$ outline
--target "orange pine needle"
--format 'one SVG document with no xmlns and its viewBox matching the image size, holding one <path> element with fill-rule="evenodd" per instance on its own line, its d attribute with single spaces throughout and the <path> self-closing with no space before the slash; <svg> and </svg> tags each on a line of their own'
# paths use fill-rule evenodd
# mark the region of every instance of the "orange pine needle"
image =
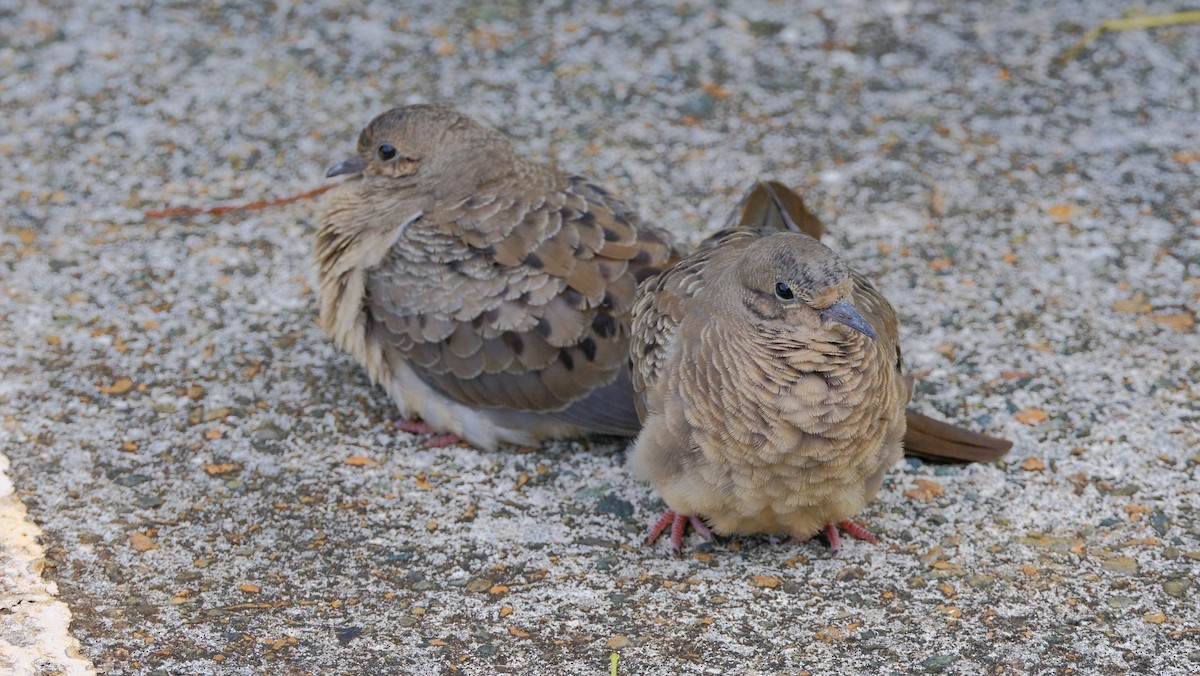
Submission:
<svg viewBox="0 0 1200 676">
<path fill-rule="evenodd" d="M 306 192 L 286 197 L 269 200 L 262 200 L 240 205 L 228 205 L 212 207 L 186 207 L 146 211 L 144 215 L 146 219 L 202 215 L 220 215 L 233 212 L 260 210 L 266 208 L 283 205 L 302 200 L 313 198 L 333 188 L 336 184 L 330 184 Z"/>
</svg>

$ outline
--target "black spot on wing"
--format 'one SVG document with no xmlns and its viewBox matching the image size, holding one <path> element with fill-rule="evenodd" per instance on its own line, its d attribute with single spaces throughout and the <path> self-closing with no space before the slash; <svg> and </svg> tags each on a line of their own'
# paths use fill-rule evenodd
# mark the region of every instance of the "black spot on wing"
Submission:
<svg viewBox="0 0 1200 676">
<path fill-rule="evenodd" d="M 594 361 L 595 359 L 597 347 L 595 342 L 591 337 L 587 337 L 579 343 L 579 347 L 588 361 Z"/>
<path fill-rule="evenodd" d="M 560 292 L 559 297 L 571 307 L 580 308 L 584 305 L 584 298 L 580 293 L 570 287 L 566 287 Z"/>
<path fill-rule="evenodd" d="M 617 325 L 615 320 L 611 314 L 603 312 L 599 312 L 593 319 L 592 324 L 592 329 L 600 338 L 607 338 L 615 334 L 617 329 Z"/>
<path fill-rule="evenodd" d="M 504 334 L 504 339 L 513 351 L 515 355 L 520 356 L 524 350 L 524 341 L 519 334 L 510 331 Z"/>
</svg>

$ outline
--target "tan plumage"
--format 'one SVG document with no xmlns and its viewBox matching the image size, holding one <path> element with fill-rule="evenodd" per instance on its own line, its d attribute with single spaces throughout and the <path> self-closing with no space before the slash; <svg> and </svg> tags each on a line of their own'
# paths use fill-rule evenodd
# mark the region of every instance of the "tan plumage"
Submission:
<svg viewBox="0 0 1200 676">
<path fill-rule="evenodd" d="M 836 549 L 838 526 L 859 537 L 874 538 L 850 519 L 874 497 L 887 470 L 901 457 L 911 385 L 903 374 L 896 311 L 870 283 L 818 240 L 822 230 L 798 196 L 777 183 L 758 183 L 735 214 L 736 227 L 715 234 L 694 254 L 644 284 L 633 312 L 632 376 L 644 425 L 629 459 L 636 473 L 652 482 L 670 509 L 651 532 L 652 541 L 670 524 L 676 551 L 688 520 L 705 533 L 704 521 L 719 533 L 785 533 L 804 539 L 823 529 Z M 1008 443 L 975 434 L 1004 448 Z"/>
<path fill-rule="evenodd" d="M 371 378 L 387 389 L 405 417 L 420 417 L 433 428 L 457 435 L 480 448 L 493 448 L 500 442 L 523 444 L 593 432 L 633 436 L 639 427 L 630 396 L 627 367 L 629 313 L 638 282 L 674 261 L 675 253 L 666 235 L 644 224 L 630 208 L 591 182 L 519 156 L 502 135 L 452 110 L 429 104 L 394 109 L 375 118 L 360 134 L 357 157 L 336 166 L 328 173 L 354 175 L 329 194 L 316 238 L 321 327 L 364 366 Z"/>
</svg>

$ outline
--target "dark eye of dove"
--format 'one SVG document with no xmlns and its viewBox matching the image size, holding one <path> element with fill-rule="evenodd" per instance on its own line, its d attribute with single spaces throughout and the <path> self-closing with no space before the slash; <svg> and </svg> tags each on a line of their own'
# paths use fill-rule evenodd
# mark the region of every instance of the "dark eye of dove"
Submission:
<svg viewBox="0 0 1200 676">
<path fill-rule="evenodd" d="M 775 295 L 782 300 L 793 300 L 796 296 L 788 284 L 779 281 L 775 286 Z"/>
<path fill-rule="evenodd" d="M 391 143 L 383 143 L 378 148 L 378 155 L 381 160 L 386 162 L 394 159 L 397 155 L 397 150 Z"/>
</svg>

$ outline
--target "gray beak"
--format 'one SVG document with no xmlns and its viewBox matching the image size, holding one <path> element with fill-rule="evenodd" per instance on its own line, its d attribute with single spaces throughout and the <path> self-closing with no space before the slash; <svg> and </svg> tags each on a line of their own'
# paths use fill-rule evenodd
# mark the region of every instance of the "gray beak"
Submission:
<svg viewBox="0 0 1200 676">
<path fill-rule="evenodd" d="M 874 330 L 857 309 L 848 300 L 841 300 L 830 307 L 820 311 L 820 315 L 825 319 L 843 324 L 873 339 L 877 338 Z"/>
<path fill-rule="evenodd" d="M 328 178 L 334 177 L 340 175 L 361 173 L 366 167 L 366 162 L 359 157 L 353 157 L 331 167 L 327 171 L 325 175 Z"/>
</svg>

